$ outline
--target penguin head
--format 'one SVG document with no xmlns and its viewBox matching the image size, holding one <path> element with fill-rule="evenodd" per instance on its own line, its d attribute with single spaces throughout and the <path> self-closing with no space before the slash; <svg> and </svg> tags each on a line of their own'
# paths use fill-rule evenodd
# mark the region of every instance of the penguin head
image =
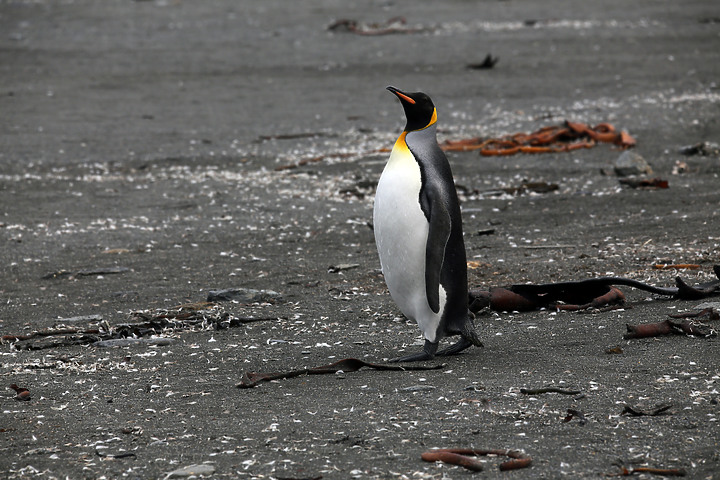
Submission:
<svg viewBox="0 0 720 480">
<path fill-rule="evenodd" d="M 387 89 L 398 97 L 404 109 L 407 120 L 405 131 L 409 132 L 426 128 L 435 123 L 437 119 L 437 115 L 435 107 L 429 96 L 422 92 L 406 93 L 392 86 L 388 86 Z"/>
</svg>

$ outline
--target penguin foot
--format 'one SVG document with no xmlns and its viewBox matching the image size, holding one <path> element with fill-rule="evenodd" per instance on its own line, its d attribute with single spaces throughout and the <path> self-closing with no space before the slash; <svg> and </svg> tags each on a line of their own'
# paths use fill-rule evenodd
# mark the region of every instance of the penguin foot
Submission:
<svg viewBox="0 0 720 480">
<path fill-rule="evenodd" d="M 452 345 L 436 353 L 439 356 L 446 356 L 455 355 L 468 348 L 473 345 L 473 342 L 463 337 Z"/>
<path fill-rule="evenodd" d="M 388 361 L 394 363 L 403 362 L 415 362 L 419 361 L 432 360 L 435 356 L 438 346 L 437 342 L 433 343 L 428 340 L 425 340 L 425 343 L 421 352 L 401 357 L 393 358 Z"/>
<path fill-rule="evenodd" d="M 484 346 L 482 342 L 479 338 L 475 330 L 474 320 L 475 316 L 472 312 L 468 312 L 468 321 L 461 330 L 460 334 L 463 339 L 469 342 L 473 345 L 480 347 Z"/>
</svg>

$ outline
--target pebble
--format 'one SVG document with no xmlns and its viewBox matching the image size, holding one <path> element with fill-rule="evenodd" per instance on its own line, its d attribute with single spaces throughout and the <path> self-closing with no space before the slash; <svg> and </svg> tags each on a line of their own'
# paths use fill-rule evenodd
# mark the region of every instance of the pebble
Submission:
<svg viewBox="0 0 720 480">
<path fill-rule="evenodd" d="M 630 150 L 625 150 L 616 160 L 614 166 L 614 170 L 617 176 L 622 176 L 620 177 L 635 175 L 651 175 L 653 172 L 652 168 L 642 156 Z"/>
<path fill-rule="evenodd" d="M 17 394 L 14 398 L 18 401 L 30 401 L 32 397 L 30 391 L 29 393 L 28 389 Z"/>
<path fill-rule="evenodd" d="M 203 463 L 205 464 L 198 464 L 185 466 L 168 473 L 164 478 L 166 479 L 173 478 L 184 478 L 199 475 L 212 475 L 216 469 L 215 465 L 211 464 Z"/>
<path fill-rule="evenodd" d="M 54 320 L 55 324 L 79 323 L 84 322 L 97 322 L 102 321 L 103 317 L 99 314 L 92 314 L 88 315 L 84 315 L 65 318 L 59 318 Z"/>
<path fill-rule="evenodd" d="M 696 309 L 700 310 L 711 309 L 715 312 L 716 312 L 720 313 L 720 302 L 706 302 L 700 304 L 696 306 Z"/>
<path fill-rule="evenodd" d="M 270 302 L 269 303 L 282 301 L 282 294 L 271 290 L 260 290 L 245 288 L 227 288 L 229 289 L 213 290 L 208 291 L 207 302 L 230 301 L 236 301 L 243 303 Z"/>
<path fill-rule="evenodd" d="M 720 155 L 720 144 L 713 142 L 702 142 L 692 145 L 684 146 L 680 148 L 680 153 L 689 156 L 695 155 L 708 156 L 712 155 L 716 156 Z"/>
<path fill-rule="evenodd" d="M 332 265 L 328 267 L 328 273 L 336 273 L 357 268 L 361 265 L 358 264 L 340 264 L 336 265 Z"/>
<path fill-rule="evenodd" d="M 400 390 L 407 392 L 416 392 L 431 391 L 436 389 L 436 387 L 431 385 L 413 385 L 415 386 L 411 386 L 403 388 Z"/>
<path fill-rule="evenodd" d="M 141 345 L 164 346 L 170 345 L 175 342 L 172 338 L 160 337 L 154 338 L 127 338 L 103 340 L 95 342 L 92 345 L 99 347 L 122 347 L 136 345 Z"/>
</svg>

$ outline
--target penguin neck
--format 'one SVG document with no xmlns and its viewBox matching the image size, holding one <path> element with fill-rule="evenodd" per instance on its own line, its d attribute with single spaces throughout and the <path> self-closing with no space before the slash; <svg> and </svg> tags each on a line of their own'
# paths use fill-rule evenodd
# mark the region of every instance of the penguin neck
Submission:
<svg viewBox="0 0 720 480">
<path fill-rule="evenodd" d="M 401 137 L 410 150 L 413 150 L 413 145 L 423 145 L 425 146 L 438 143 L 436 135 L 437 129 L 437 124 L 433 122 L 423 129 L 402 132 Z"/>
<path fill-rule="evenodd" d="M 436 124 L 438 118 L 437 115 L 437 109 L 432 106 L 432 112 L 429 119 L 427 117 L 427 110 L 423 109 L 422 111 L 409 111 L 406 107 L 405 110 L 407 120 L 405 128 L 407 132 L 424 130 Z"/>
<path fill-rule="evenodd" d="M 438 123 L 435 122 L 431 123 L 425 127 L 420 129 L 410 130 L 406 130 L 403 132 L 407 134 L 425 132 L 429 134 L 435 135 L 437 130 L 437 124 Z"/>
<path fill-rule="evenodd" d="M 420 128 L 409 128 L 406 126 L 404 133 L 413 137 L 425 139 L 432 139 L 436 141 L 437 119 L 437 109 L 434 108 L 432 115 L 428 123 L 424 127 Z"/>
<path fill-rule="evenodd" d="M 436 132 L 437 130 L 437 110 L 434 109 L 430 120 L 425 127 L 418 129 L 408 129 L 407 126 L 395 142 L 390 160 L 390 164 L 395 164 L 400 158 L 407 159 L 413 159 L 414 163 L 419 161 L 412 152 L 413 150 L 426 151 L 432 148 L 433 145 L 437 146 Z"/>
</svg>

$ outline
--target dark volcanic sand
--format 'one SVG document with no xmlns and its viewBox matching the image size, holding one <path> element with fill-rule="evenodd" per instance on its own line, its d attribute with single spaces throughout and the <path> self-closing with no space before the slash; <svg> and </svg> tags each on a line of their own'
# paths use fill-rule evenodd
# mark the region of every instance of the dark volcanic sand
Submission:
<svg viewBox="0 0 720 480">
<path fill-rule="evenodd" d="M 636 150 L 671 187 L 661 191 L 621 187 L 616 176 L 602 174 L 621 153 L 609 144 L 571 153 L 496 158 L 471 152 L 449 154 L 462 198 L 471 287 L 577 279 L 613 274 L 671 286 L 676 272 L 653 270 L 654 263 L 698 263 L 701 269 L 679 273 L 691 283 L 712 280 L 712 265 L 720 262 L 720 161 L 717 155 L 685 157 L 678 150 L 685 145 L 720 141 L 720 23 L 716 1 L 564 2 L 303 2 L 169 1 L 0 1 L 0 262 L 2 266 L 0 334 L 21 334 L 53 326 L 59 318 L 98 314 L 109 326 L 135 320 L 130 314 L 204 301 L 209 290 L 234 287 L 275 290 L 283 295 L 282 303 L 223 303 L 208 314 L 269 319 L 225 330 L 196 329 L 164 332 L 176 342 L 168 346 L 65 346 L 29 351 L 2 344 L 2 382 L 28 388 L 33 399 L 23 403 L 6 387 L 0 425 L 0 471 L 3 478 L 160 478 L 183 466 L 212 462 L 215 478 L 587 478 L 620 471 L 617 465 L 686 469 L 689 478 L 712 478 L 720 468 L 720 355 L 718 340 L 675 336 L 625 341 L 625 325 L 661 321 L 670 313 L 695 310 L 699 302 L 671 301 L 624 288 L 632 308 L 598 313 L 484 313 L 476 323 L 486 346 L 445 360 L 443 369 L 423 372 L 360 372 L 284 380 L 248 389 L 235 388 L 244 371 L 279 371 L 326 364 L 348 356 L 374 361 L 421 348 L 418 328 L 403 320 L 384 287 L 370 227 L 373 190 L 390 147 L 404 124 L 402 109 L 384 86 L 429 92 L 439 109 L 440 140 L 530 131 L 564 121 L 610 122 L 637 138 Z M 513 448 L 533 457 L 531 469 L 500 473 L 491 458 L 482 474 L 420 461 L 420 453 L 431 447 Z M 341 17 L 380 23 L 399 14 L 422 33 L 371 36 L 327 31 L 327 26 Z M 487 192 L 526 181 L 557 183 L 552 193 L 496 196 Z M 621 417 L 625 404 L 646 408 L 672 403 L 665 416 Z M 523 395 L 519 390 L 549 385 L 581 390 L 583 395 Z M 127 267 L 124 273 L 43 278 L 52 272 Z M 469 70 L 489 52 L 501 59 L 493 70 Z M 273 169 L 320 156 L 322 160 L 282 172 Z M 581 411 L 586 419 L 563 422 L 569 408 Z M 672 173 L 677 161 L 687 162 L 685 173 Z M 358 265 L 332 274 L 328 266 Z"/>
</svg>

